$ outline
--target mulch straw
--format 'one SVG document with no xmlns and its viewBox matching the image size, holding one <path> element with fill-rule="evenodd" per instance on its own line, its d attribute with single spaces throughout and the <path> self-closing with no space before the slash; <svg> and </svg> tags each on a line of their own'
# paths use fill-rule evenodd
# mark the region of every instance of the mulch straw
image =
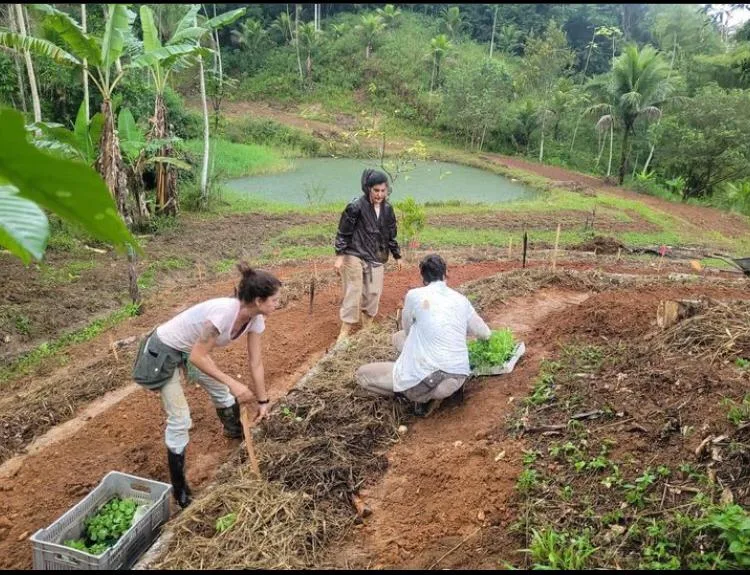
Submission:
<svg viewBox="0 0 750 575">
<path fill-rule="evenodd" d="M 604 273 L 594 270 L 579 271 L 575 270 L 560 270 L 553 272 L 547 269 L 534 269 L 517 270 L 485 278 L 464 284 L 457 290 L 467 295 L 476 309 L 480 313 L 509 298 L 526 295 L 541 289 L 554 287 L 579 291 L 600 291 L 666 281 L 663 279 Z"/>
<path fill-rule="evenodd" d="M 742 301 L 726 302 L 708 301 L 704 311 L 698 315 L 682 320 L 659 335 L 656 344 L 668 353 L 684 355 L 688 354 L 713 361 L 736 357 L 750 358 L 750 302 Z"/>
<path fill-rule="evenodd" d="M 405 405 L 398 401 L 371 395 L 356 387 L 353 378 L 355 369 L 367 362 L 393 360 L 397 356 L 386 331 L 375 327 L 352 338 L 349 347 L 335 350 L 320 362 L 315 372 L 277 404 L 255 440 L 264 481 L 253 480 L 238 454 L 235 462 L 217 478 L 222 483 L 198 499 L 171 524 L 174 535 L 165 552 L 153 567 L 168 569 L 299 568 L 313 566 L 317 552 L 332 539 L 344 533 L 356 517 L 350 499 L 366 479 L 377 475 L 388 466 L 384 453 L 405 416 Z M 230 528 L 220 533 L 216 529 L 216 519 L 236 512 L 236 520 Z"/>
<path fill-rule="evenodd" d="M 369 362 L 394 360 L 397 355 L 384 328 L 377 325 L 354 336 L 347 347 L 335 349 L 275 407 L 255 438 L 264 480 L 252 479 L 243 458 L 244 450 L 238 449 L 233 460 L 218 473 L 216 487 L 209 489 L 169 525 L 174 535 L 153 568 L 211 569 L 314 568 L 318 552 L 345 533 L 356 517 L 350 498 L 367 479 L 376 479 L 386 468 L 385 450 L 397 436 L 397 426 L 407 417 L 405 403 L 371 395 L 355 386 L 353 375 L 357 367 Z M 533 270 L 520 270 L 465 284 L 460 291 L 470 294 L 477 310 L 486 310 L 500 301 L 552 286 L 580 291 L 597 291 L 665 282 L 665 278 L 628 276 L 595 272 Z M 717 307 L 704 316 L 683 322 L 665 335 L 665 345 L 702 347 L 706 349 L 750 349 L 750 303 L 741 310 Z M 217 532 L 216 520 L 235 512 L 237 521 L 225 531 Z"/>
</svg>

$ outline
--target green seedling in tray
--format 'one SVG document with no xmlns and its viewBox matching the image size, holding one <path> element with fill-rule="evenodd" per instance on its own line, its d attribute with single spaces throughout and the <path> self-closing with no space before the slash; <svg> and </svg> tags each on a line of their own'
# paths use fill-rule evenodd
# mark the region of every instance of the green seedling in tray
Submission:
<svg viewBox="0 0 750 575">
<path fill-rule="evenodd" d="M 120 537 L 130 528 L 138 505 L 134 500 L 114 497 L 95 514 L 84 521 L 85 537 L 65 541 L 63 545 L 95 555 L 99 555 L 115 544 Z"/>
<path fill-rule="evenodd" d="M 511 358 L 516 344 L 511 331 L 508 327 L 500 330 L 493 330 L 490 338 L 486 340 L 475 340 L 468 343 L 470 365 L 471 369 L 481 369 L 494 367 L 502 365 Z"/>
</svg>

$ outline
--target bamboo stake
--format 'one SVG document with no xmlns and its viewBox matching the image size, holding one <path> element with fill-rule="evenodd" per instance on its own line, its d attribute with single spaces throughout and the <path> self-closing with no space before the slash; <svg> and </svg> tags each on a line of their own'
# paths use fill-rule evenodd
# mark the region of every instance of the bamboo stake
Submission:
<svg viewBox="0 0 750 575">
<path fill-rule="evenodd" d="M 556 261 L 559 242 L 560 233 L 561 229 L 561 225 L 562 224 L 558 223 L 556 234 L 555 245 L 554 244 L 553 258 L 552 267 L 553 273 L 556 269 Z"/>
</svg>

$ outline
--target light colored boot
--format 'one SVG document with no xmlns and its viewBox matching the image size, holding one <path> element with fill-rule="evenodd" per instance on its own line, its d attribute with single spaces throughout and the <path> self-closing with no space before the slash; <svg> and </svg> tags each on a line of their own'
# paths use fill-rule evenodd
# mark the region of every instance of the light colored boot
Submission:
<svg viewBox="0 0 750 575">
<path fill-rule="evenodd" d="M 371 327 L 373 324 L 373 317 L 368 315 L 368 314 L 363 312 L 361 315 L 361 319 L 362 327 L 363 329 L 367 329 Z"/>
<path fill-rule="evenodd" d="M 337 339 L 337 344 L 342 342 L 348 340 L 348 339 L 352 326 L 353 325 L 345 322 L 342 322 L 340 332 Z"/>
</svg>

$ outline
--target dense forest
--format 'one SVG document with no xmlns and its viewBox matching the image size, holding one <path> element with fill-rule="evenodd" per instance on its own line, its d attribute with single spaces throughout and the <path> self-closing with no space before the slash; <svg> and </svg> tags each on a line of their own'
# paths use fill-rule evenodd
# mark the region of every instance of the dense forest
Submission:
<svg viewBox="0 0 750 575">
<path fill-rule="evenodd" d="M 466 149 L 518 155 L 607 177 L 640 191 L 682 201 L 702 201 L 750 214 L 750 21 L 730 27 L 731 15 L 750 14 L 749 5 L 481 4 L 461 5 L 379 4 L 139 5 L 125 6 L 60 4 L 55 7 L 5 5 L 1 11 L 0 102 L 24 112 L 28 121 L 43 122 L 39 145 L 67 143 L 87 132 L 85 150 L 76 152 L 105 176 L 127 221 L 155 211 L 176 213 L 179 182 L 194 182 L 199 206 L 210 188 L 209 161 L 180 143 L 210 130 L 218 137 L 265 143 L 268 130 L 233 130 L 220 116 L 222 102 L 230 99 L 321 104 L 327 113 L 374 115 L 384 119 L 392 133 L 417 132 Z M 186 108 L 181 98 L 203 93 L 206 119 Z M 119 137 L 119 145 L 97 154 L 95 145 Z M 114 58 L 100 58 L 97 46 L 115 48 Z M 85 65 L 93 82 L 81 82 Z"/>
</svg>

